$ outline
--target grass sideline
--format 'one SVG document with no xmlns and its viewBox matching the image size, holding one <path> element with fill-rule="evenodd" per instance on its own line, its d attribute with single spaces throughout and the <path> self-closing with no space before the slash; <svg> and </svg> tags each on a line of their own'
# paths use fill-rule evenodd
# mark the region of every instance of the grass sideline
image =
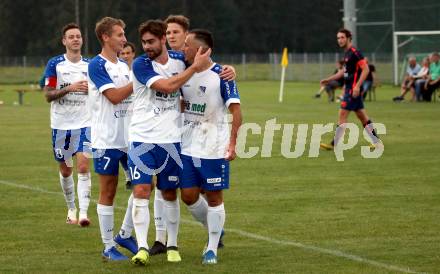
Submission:
<svg viewBox="0 0 440 274">
<path fill-rule="evenodd" d="M 0 228 L 3 236 L 0 240 L 0 273 L 34 272 L 39 273 L 138 273 L 147 271 L 151 273 L 286 273 L 401 273 L 380 266 L 279 243 L 300 243 L 351 254 L 390 266 L 421 272 L 436 273 L 440 267 L 438 244 L 440 240 L 440 184 L 440 159 L 437 154 L 440 150 L 439 103 L 393 103 L 390 98 L 398 93 L 398 88 L 386 86 L 377 89 L 377 102 L 366 102 L 367 111 L 374 121 L 385 124 L 388 132 L 382 138 L 385 145 L 384 155 L 378 159 L 361 158 L 359 145 L 345 154 L 346 162 L 336 162 L 333 152 L 320 152 L 319 158 L 307 158 L 309 141 L 304 156 L 294 159 L 286 159 L 280 154 L 281 132 L 275 131 L 272 158 L 238 159 L 231 164 L 231 188 L 225 195 L 227 213 L 225 247 L 219 254 L 219 265 L 212 267 L 201 266 L 200 256 L 207 235 L 201 227 L 185 222 L 181 224 L 179 243 L 183 261 L 179 264 L 168 264 L 164 256 L 154 257 L 146 269 L 132 266 L 128 262 L 116 263 L 102 263 L 100 258 L 101 244 L 95 204 L 91 204 L 89 212 L 92 219 L 92 227 L 85 229 L 64 224 L 66 211 L 57 177 L 57 167 L 51 152 L 49 121 L 49 106 L 40 92 L 27 92 L 24 98 L 25 106 L 15 106 L 12 102 L 17 101 L 16 86 L 0 86 L 0 100 L 4 102 L 0 107 Z M 326 99 L 312 99 L 318 84 L 287 82 L 283 104 L 277 103 L 279 82 L 239 82 L 245 122 L 258 123 L 262 128 L 267 120 L 276 118 L 278 123 L 310 124 L 335 122 L 339 105 L 327 103 Z M 123 189 L 122 180 L 116 200 L 117 207 L 124 207 L 129 193 Z M 247 146 L 262 146 L 262 135 L 249 135 Z M 115 230 L 119 230 L 124 210 L 115 209 Z M 235 230 L 256 234 L 276 241 L 271 242 L 251 238 Z M 97 198 L 98 184 L 93 174 L 93 199 Z M 154 223 L 150 223 L 149 244 L 154 240 Z M 182 206 L 182 219 L 192 220 L 186 209 Z M 17 187 L 19 185 L 42 189 L 51 193 Z M 331 134 L 326 134 L 325 141 L 331 140 Z M 358 123 L 352 114 L 349 120 Z"/>
</svg>

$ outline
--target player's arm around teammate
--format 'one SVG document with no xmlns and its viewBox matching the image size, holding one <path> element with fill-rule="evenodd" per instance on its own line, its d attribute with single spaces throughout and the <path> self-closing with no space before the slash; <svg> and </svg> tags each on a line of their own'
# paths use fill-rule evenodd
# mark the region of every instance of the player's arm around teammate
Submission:
<svg viewBox="0 0 440 274">
<path fill-rule="evenodd" d="M 209 63 L 210 49 L 202 54 L 200 49 L 195 62 L 185 69 L 185 64 L 181 53 L 169 52 L 166 48 L 166 24 L 159 20 L 150 20 L 141 24 L 139 28 L 139 33 L 143 49 L 146 54 L 139 57 L 133 62 L 133 81 L 134 91 L 133 114 L 129 129 L 129 166 L 133 176 L 133 221 L 139 248 L 138 252 L 132 259 L 132 263 L 144 265 L 149 261 L 147 238 L 149 225 L 149 211 L 148 207 L 151 191 L 152 176 L 157 175 L 157 188 L 161 191 L 164 201 L 164 207 L 167 232 L 167 260 L 171 262 L 179 262 L 181 258 L 178 252 L 177 239 L 180 217 L 180 210 L 176 191 L 179 187 L 180 161 L 180 143 L 181 137 L 180 130 L 181 115 L 179 109 L 179 90 L 182 85 L 187 82 L 194 73 L 199 72 Z"/>
</svg>

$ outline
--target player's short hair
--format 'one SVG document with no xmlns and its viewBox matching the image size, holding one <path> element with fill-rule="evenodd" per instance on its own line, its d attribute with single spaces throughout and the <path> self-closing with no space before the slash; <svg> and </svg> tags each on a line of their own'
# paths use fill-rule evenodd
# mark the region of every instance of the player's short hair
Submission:
<svg viewBox="0 0 440 274">
<path fill-rule="evenodd" d="M 141 40 L 143 35 L 148 32 L 159 38 L 165 37 L 166 33 L 167 26 L 164 21 L 156 19 L 157 20 L 149 20 L 141 24 L 138 29 Z"/>
<path fill-rule="evenodd" d="M 111 36 L 113 28 L 116 25 L 125 28 L 125 24 L 123 20 L 110 17 L 104 17 L 96 23 L 95 29 L 95 33 L 101 45 L 104 43 L 102 37 L 105 34 L 109 36 Z"/>
<path fill-rule="evenodd" d="M 194 29 L 190 31 L 189 34 L 194 34 L 195 39 L 203 43 L 208 47 L 212 49 L 214 48 L 214 39 L 212 34 L 210 31 L 203 29 Z"/>
<path fill-rule="evenodd" d="M 344 33 L 346 37 L 346 38 L 351 40 L 352 38 L 352 34 L 350 30 L 343 28 L 342 28 L 338 30 L 338 33 Z"/>
<path fill-rule="evenodd" d="M 135 47 L 134 43 L 130 42 L 126 42 L 124 45 L 124 48 L 129 47 L 131 48 L 132 52 L 136 52 L 136 45 Z"/>
<path fill-rule="evenodd" d="M 184 31 L 188 31 L 190 26 L 190 22 L 188 18 L 183 15 L 170 15 L 165 19 L 165 23 L 167 24 L 171 23 L 175 23 L 181 26 L 184 30 Z"/>
<path fill-rule="evenodd" d="M 71 29 L 79 29 L 80 31 L 80 28 L 78 24 L 72 22 L 70 23 L 69 23 L 62 27 L 61 34 L 62 32 L 62 37 L 64 37 L 67 31 Z"/>
<path fill-rule="evenodd" d="M 338 59 L 338 63 L 342 66 L 343 66 L 345 62 L 344 59 L 340 59 L 339 61 Z"/>
</svg>

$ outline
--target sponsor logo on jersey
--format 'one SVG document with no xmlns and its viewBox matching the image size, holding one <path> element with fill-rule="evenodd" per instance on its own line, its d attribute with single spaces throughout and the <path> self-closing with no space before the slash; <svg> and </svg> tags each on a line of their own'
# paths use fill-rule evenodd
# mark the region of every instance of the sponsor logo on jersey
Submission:
<svg viewBox="0 0 440 274">
<path fill-rule="evenodd" d="M 180 93 L 178 91 L 172 92 L 174 93 L 167 94 L 157 91 L 156 92 L 156 97 L 159 98 L 165 98 L 163 99 L 170 98 L 170 99 L 173 98 L 180 97 Z"/>
<path fill-rule="evenodd" d="M 204 86 L 199 86 L 199 88 L 197 92 L 198 96 L 201 97 L 205 95 L 206 91 L 206 87 Z"/>
<path fill-rule="evenodd" d="M 178 180 L 178 176 L 168 176 L 168 180 L 171 182 L 177 182 Z"/>
<path fill-rule="evenodd" d="M 213 184 L 215 183 L 219 183 L 221 182 L 221 178 L 219 177 L 215 178 L 207 178 L 207 183 Z"/>
<path fill-rule="evenodd" d="M 115 119 L 116 118 L 123 118 L 129 116 L 133 115 L 132 114 L 132 110 L 122 109 L 123 110 L 118 110 L 114 112 Z"/>
<path fill-rule="evenodd" d="M 205 112 L 206 108 L 206 103 L 202 104 L 192 103 L 191 105 L 190 101 L 185 100 L 184 103 L 184 107 L 186 112 L 189 112 L 195 114 L 202 114 Z"/>
<path fill-rule="evenodd" d="M 60 85 L 60 89 L 62 89 L 72 84 L 67 82 L 65 83 L 64 83 Z"/>
</svg>

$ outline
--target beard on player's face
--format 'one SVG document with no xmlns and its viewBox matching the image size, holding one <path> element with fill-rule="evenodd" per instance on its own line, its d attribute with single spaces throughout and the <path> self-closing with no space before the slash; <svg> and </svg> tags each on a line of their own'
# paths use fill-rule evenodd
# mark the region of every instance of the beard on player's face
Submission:
<svg viewBox="0 0 440 274">
<path fill-rule="evenodd" d="M 145 52 L 151 60 L 154 60 L 155 59 L 162 54 L 162 47 L 157 47 L 159 48 L 151 48 L 145 49 Z"/>
</svg>

